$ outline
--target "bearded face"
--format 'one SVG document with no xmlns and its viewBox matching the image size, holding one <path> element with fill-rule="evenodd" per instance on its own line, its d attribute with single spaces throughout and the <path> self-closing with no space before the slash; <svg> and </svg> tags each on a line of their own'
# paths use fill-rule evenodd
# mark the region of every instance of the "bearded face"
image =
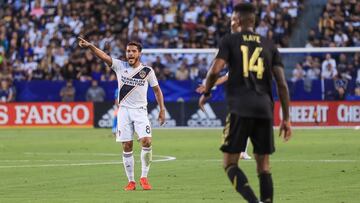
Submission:
<svg viewBox="0 0 360 203">
<path fill-rule="evenodd" d="M 126 58 L 128 62 L 131 66 L 134 66 L 140 59 L 140 53 L 137 47 L 133 45 L 129 45 L 128 47 L 127 45 L 126 52 Z"/>
</svg>

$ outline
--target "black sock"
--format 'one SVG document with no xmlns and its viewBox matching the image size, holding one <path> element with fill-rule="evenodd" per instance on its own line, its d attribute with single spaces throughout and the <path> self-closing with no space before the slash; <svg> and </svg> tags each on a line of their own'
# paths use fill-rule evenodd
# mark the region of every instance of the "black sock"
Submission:
<svg viewBox="0 0 360 203">
<path fill-rule="evenodd" d="M 260 187 L 260 193 L 261 201 L 265 203 L 272 203 L 273 201 L 273 183 L 272 178 L 270 173 L 263 173 L 259 175 Z"/>
<path fill-rule="evenodd" d="M 243 197 L 245 199 L 249 202 L 251 203 L 258 202 L 258 200 L 255 194 L 249 184 L 246 176 L 240 168 L 236 165 L 231 165 L 226 168 L 226 172 L 230 180 L 233 184 L 235 188 Z"/>
</svg>

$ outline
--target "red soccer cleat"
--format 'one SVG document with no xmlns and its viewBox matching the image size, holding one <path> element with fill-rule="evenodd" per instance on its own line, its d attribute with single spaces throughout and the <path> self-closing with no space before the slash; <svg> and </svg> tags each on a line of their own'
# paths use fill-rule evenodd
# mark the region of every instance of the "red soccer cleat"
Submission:
<svg viewBox="0 0 360 203">
<path fill-rule="evenodd" d="M 128 185 L 125 187 L 124 188 L 125 191 L 129 191 L 137 189 L 136 188 L 136 182 L 132 181 L 128 182 Z"/>
<path fill-rule="evenodd" d="M 147 177 L 144 177 L 140 178 L 140 185 L 142 186 L 143 190 L 151 190 L 152 188 L 152 187 L 149 183 Z"/>
</svg>

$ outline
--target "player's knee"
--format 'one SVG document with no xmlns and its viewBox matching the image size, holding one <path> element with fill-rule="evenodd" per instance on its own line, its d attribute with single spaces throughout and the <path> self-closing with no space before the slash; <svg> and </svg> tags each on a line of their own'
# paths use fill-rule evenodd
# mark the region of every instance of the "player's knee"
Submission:
<svg viewBox="0 0 360 203">
<path fill-rule="evenodd" d="M 270 171 L 270 167 L 268 166 L 264 166 L 260 167 L 257 167 L 257 171 L 258 175 L 263 174 L 270 174 L 271 172 Z"/>
<path fill-rule="evenodd" d="M 232 167 L 234 166 L 238 166 L 238 162 L 236 160 L 230 159 L 224 159 L 223 164 L 223 166 L 224 170 L 228 170 L 227 169 Z"/>
<path fill-rule="evenodd" d="M 235 163 L 224 163 L 223 166 L 224 170 L 227 171 L 229 171 L 227 170 L 234 167 L 238 167 L 239 166 Z"/>
<path fill-rule="evenodd" d="M 132 142 L 123 142 L 123 148 L 124 152 L 131 152 L 132 150 L 132 145 L 133 147 Z"/>
<path fill-rule="evenodd" d="M 224 169 L 226 170 L 229 166 L 236 165 L 236 166 L 238 165 L 239 155 L 240 154 L 234 154 L 224 153 L 223 166 Z"/>
<path fill-rule="evenodd" d="M 228 170 L 226 169 L 233 165 L 234 164 L 229 163 L 225 163 L 224 161 L 223 166 L 224 170 Z"/>
<path fill-rule="evenodd" d="M 270 173 L 270 167 L 269 156 L 267 155 L 257 155 L 256 153 L 255 157 L 257 164 L 257 173 L 259 174 L 266 173 Z"/>
<path fill-rule="evenodd" d="M 151 145 L 151 138 L 145 137 L 146 138 L 142 138 L 141 141 L 142 147 L 150 147 Z"/>
</svg>

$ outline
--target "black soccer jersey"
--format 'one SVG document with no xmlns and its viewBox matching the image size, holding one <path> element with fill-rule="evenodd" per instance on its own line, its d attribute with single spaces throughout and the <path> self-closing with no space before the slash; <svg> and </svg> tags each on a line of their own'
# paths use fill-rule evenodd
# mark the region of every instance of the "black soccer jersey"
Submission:
<svg viewBox="0 0 360 203">
<path fill-rule="evenodd" d="M 235 113 L 244 117 L 267 118 L 272 118 L 273 116 L 272 78 L 272 69 L 276 66 L 284 67 L 278 50 L 272 42 L 252 32 L 246 31 L 247 32 L 234 33 L 224 36 L 220 44 L 219 51 L 216 57 L 223 59 L 228 63 L 229 73 L 226 92 L 229 110 L 231 113 Z"/>
</svg>

